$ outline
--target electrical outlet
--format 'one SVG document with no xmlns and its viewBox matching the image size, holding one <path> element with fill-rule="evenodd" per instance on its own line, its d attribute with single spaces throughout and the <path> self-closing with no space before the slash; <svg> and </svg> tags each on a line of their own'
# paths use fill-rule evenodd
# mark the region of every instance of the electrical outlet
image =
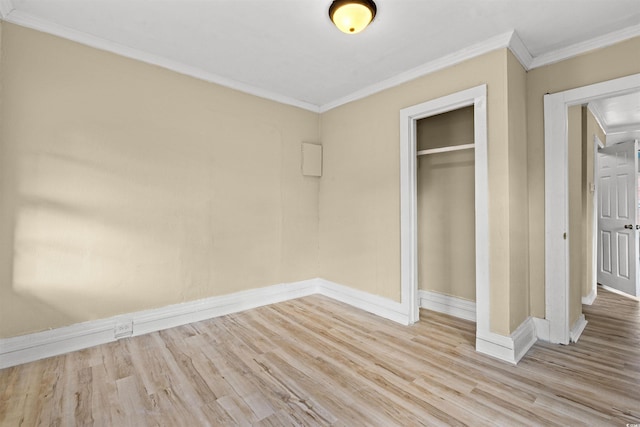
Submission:
<svg viewBox="0 0 640 427">
<path fill-rule="evenodd" d="M 114 337 L 117 339 L 132 336 L 133 332 L 133 321 L 130 319 L 121 319 L 116 322 L 114 329 Z"/>
</svg>

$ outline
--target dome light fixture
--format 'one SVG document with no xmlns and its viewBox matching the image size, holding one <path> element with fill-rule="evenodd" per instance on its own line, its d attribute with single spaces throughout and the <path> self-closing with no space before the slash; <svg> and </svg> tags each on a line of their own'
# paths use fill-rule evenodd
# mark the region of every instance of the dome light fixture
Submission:
<svg viewBox="0 0 640 427">
<path fill-rule="evenodd" d="M 329 9 L 329 17 L 339 30 L 347 34 L 355 34 L 360 32 L 366 28 L 375 17 L 377 10 L 375 3 L 371 0 L 334 0 Z"/>
</svg>

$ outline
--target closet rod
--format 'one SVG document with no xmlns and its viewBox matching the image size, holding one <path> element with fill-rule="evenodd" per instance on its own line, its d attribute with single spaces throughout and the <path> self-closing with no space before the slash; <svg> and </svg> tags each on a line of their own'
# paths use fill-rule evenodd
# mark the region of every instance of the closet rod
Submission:
<svg viewBox="0 0 640 427">
<path fill-rule="evenodd" d="M 432 154 L 439 153 L 456 151 L 461 150 L 474 148 L 476 144 L 472 144 L 458 145 L 438 148 L 432 149 L 422 150 L 417 152 L 417 156 Z"/>
</svg>

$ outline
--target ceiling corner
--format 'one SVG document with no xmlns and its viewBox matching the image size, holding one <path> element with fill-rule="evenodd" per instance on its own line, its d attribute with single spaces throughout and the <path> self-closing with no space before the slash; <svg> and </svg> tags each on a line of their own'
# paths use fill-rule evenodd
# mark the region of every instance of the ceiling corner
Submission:
<svg viewBox="0 0 640 427">
<path fill-rule="evenodd" d="M 530 70 L 533 60 L 533 58 L 528 49 L 518 34 L 514 29 L 508 43 L 508 47 L 510 51 L 514 54 L 521 64 L 526 71 Z"/>
<path fill-rule="evenodd" d="M 0 19 L 5 19 L 14 9 L 13 3 L 12 0 L 0 0 Z"/>
<path fill-rule="evenodd" d="M 596 103 L 592 102 L 587 103 L 587 107 L 604 133 L 607 134 L 609 130 L 606 122 L 604 116 L 598 107 Z"/>
<path fill-rule="evenodd" d="M 590 51 L 606 47 L 635 37 L 640 36 L 640 24 L 624 28 L 607 34 L 574 44 L 570 46 L 536 56 L 531 63 L 531 69 L 540 67 L 551 64 L 583 54 Z"/>
</svg>

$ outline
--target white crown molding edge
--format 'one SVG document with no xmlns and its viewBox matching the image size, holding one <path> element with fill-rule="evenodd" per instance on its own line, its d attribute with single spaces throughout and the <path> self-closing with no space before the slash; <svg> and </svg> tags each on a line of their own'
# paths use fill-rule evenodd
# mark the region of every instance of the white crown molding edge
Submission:
<svg viewBox="0 0 640 427">
<path fill-rule="evenodd" d="M 449 315 L 471 321 L 476 322 L 476 302 L 448 295 L 441 294 L 436 292 L 424 290 L 418 290 L 418 296 L 420 303 L 420 307 L 426 309 Z"/>
<path fill-rule="evenodd" d="M 0 0 L 0 19 L 6 19 L 9 15 L 14 10 L 14 6 L 13 5 L 12 0 Z"/>
<path fill-rule="evenodd" d="M 509 49 L 519 61 L 525 70 L 526 72 L 530 69 L 534 58 L 533 58 L 528 49 L 515 30 L 514 30 L 508 43 L 508 47 Z"/>
<path fill-rule="evenodd" d="M 529 317 L 509 336 L 505 336 L 490 332 L 484 333 L 476 332 L 476 351 L 515 365 L 537 341 L 538 337 L 537 334 L 535 321 L 533 317 Z"/>
<path fill-rule="evenodd" d="M 37 18 L 15 9 L 11 0 L 0 0 L 0 17 L 5 21 L 64 38 L 89 46 L 160 67 L 182 74 L 265 99 L 317 113 L 323 113 L 340 106 L 363 98 L 457 64 L 500 48 L 509 48 L 527 71 L 532 69 L 564 60 L 592 50 L 608 46 L 640 35 L 640 25 L 625 28 L 615 32 L 548 53 L 533 57 L 515 30 L 498 35 L 476 44 L 422 65 L 327 103 L 320 106 L 246 84 L 152 54 L 147 53 Z"/>
<path fill-rule="evenodd" d="M 408 316 L 400 303 L 362 291 L 357 290 L 325 280 L 317 278 L 298 282 L 281 284 L 214 297 L 153 309 L 119 315 L 104 319 L 95 320 L 35 333 L 10 338 L 0 339 L 0 369 L 34 361 L 110 342 L 129 336 L 136 336 L 267 305 L 315 294 L 323 295 L 404 325 L 408 325 Z M 129 322 L 132 326 L 131 332 L 116 336 L 116 326 Z"/>
<path fill-rule="evenodd" d="M 259 88 L 221 76 L 156 55 L 137 50 L 102 38 L 78 31 L 37 18 L 18 10 L 15 10 L 4 18 L 8 22 L 50 34 L 101 50 L 106 51 L 149 64 L 154 65 L 182 74 L 258 97 L 310 111 L 318 113 L 319 107 L 313 104 Z M 0 0 L 1 3 L 10 0 Z"/>
<path fill-rule="evenodd" d="M 543 54 L 534 57 L 530 67 L 532 69 L 552 64 L 583 54 L 596 49 L 604 48 L 640 35 L 640 24 L 638 24 L 594 38 Z"/>
<path fill-rule="evenodd" d="M 608 128 L 606 122 L 605 122 L 603 114 L 594 102 L 589 102 L 587 105 L 588 110 L 591 112 L 594 118 L 606 136 L 607 133 L 608 135 Z"/>
<path fill-rule="evenodd" d="M 390 78 L 366 87 L 343 97 L 320 106 L 320 114 L 343 105 L 372 95 L 385 90 L 449 67 L 498 49 L 508 47 L 509 43 L 512 39 L 514 31 L 509 31 L 453 53 L 419 66 Z"/>
</svg>

